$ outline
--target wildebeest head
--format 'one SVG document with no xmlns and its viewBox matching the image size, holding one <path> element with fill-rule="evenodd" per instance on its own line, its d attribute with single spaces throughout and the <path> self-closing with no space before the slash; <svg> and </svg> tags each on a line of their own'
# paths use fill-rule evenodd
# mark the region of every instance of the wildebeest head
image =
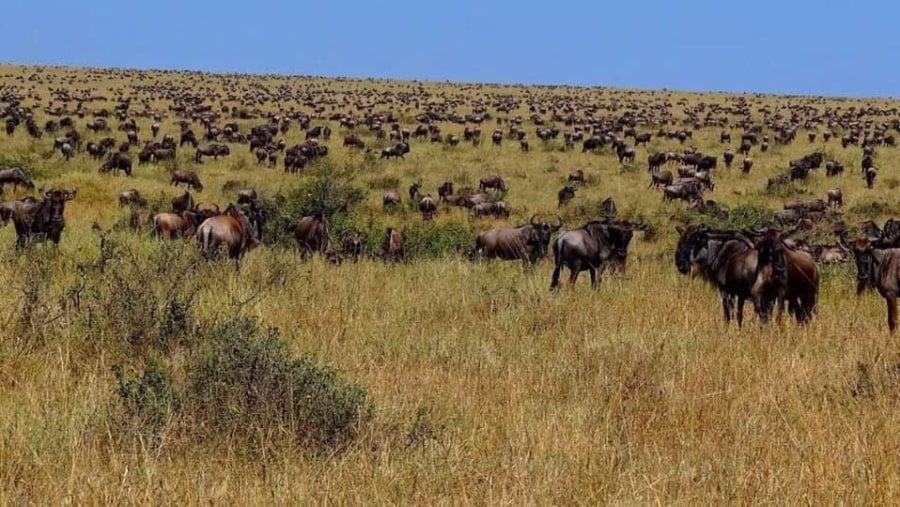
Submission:
<svg viewBox="0 0 900 507">
<path fill-rule="evenodd" d="M 532 229 L 531 235 L 529 239 L 529 243 L 537 248 L 540 256 L 543 256 L 547 249 L 553 233 L 561 229 L 563 223 L 561 218 L 557 216 L 558 220 L 558 225 L 553 225 L 548 222 L 534 220 L 537 216 L 533 216 L 530 221 Z"/>
<path fill-rule="evenodd" d="M 859 239 L 854 241 L 851 247 L 857 269 L 857 294 L 860 295 L 868 288 L 873 288 L 875 282 L 874 278 L 875 264 L 875 250 L 873 241 L 869 239 Z"/>
<path fill-rule="evenodd" d="M 707 228 L 703 226 L 696 227 L 690 226 L 686 228 L 676 227 L 680 237 L 675 253 L 675 263 L 677 271 L 684 275 L 691 274 L 693 265 L 700 264 L 705 264 L 705 260 L 708 258 L 708 242 Z"/>
<path fill-rule="evenodd" d="M 48 222 L 59 222 L 63 221 L 64 208 L 66 202 L 75 198 L 78 189 L 73 188 L 71 191 L 67 191 L 59 189 L 55 189 L 40 192 L 48 204 Z"/>
</svg>

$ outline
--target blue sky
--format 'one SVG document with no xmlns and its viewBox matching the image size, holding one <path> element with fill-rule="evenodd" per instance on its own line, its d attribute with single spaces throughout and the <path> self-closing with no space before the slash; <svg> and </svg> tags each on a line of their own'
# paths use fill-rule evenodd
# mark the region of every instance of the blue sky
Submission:
<svg viewBox="0 0 900 507">
<path fill-rule="evenodd" d="M 733 1 L 618 0 L 611 5 L 602 1 L 394 0 L 387 2 L 354 0 L 228 1 L 3 0 L 0 23 L 3 40 L 0 62 L 197 70 L 485 82 L 579 85 L 714 91 L 739 91 L 860 96 L 900 96 L 900 69 L 898 65 L 900 2 L 850 2 L 834 0 Z"/>
</svg>

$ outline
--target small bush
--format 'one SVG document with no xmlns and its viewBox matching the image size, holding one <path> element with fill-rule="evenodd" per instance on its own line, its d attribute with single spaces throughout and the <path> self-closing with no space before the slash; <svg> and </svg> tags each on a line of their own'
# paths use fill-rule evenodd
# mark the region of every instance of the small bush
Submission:
<svg viewBox="0 0 900 507">
<path fill-rule="evenodd" d="M 408 258 L 423 257 L 436 257 L 453 254 L 466 250 L 473 246 L 476 233 L 469 224 L 457 223 L 436 224 L 432 223 L 415 223 L 404 225 L 403 230 L 405 238 L 405 253 Z"/>
<path fill-rule="evenodd" d="M 895 212 L 890 205 L 883 201 L 868 201 L 859 203 L 850 208 L 850 212 L 856 215 L 869 219 L 875 219 L 885 215 L 892 214 Z"/>
<path fill-rule="evenodd" d="M 158 444 L 163 429 L 166 423 L 180 408 L 181 394 L 173 384 L 171 375 L 158 357 L 152 357 L 147 360 L 142 372 L 134 375 L 126 375 L 121 365 L 113 365 L 113 371 L 116 378 L 119 397 L 124 407 L 126 416 L 134 429 L 142 435 L 150 437 L 154 444 Z"/>
</svg>

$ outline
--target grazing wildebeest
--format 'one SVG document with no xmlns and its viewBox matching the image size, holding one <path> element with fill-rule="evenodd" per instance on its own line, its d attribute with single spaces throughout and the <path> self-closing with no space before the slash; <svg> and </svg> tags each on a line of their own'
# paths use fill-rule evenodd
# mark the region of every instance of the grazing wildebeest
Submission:
<svg viewBox="0 0 900 507">
<path fill-rule="evenodd" d="M 2 193 L 2 189 L 4 185 L 13 185 L 14 191 L 20 185 L 21 185 L 29 189 L 33 189 L 34 185 L 30 178 L 27 175 L 21 168 L 16 167 L 14 168 L 9 168 L 0 170 L 0 193 Z"/>
<path fill-rule="evenodd" d="M 892 335 L 895 331 L 897 324 L 897 297 L 900 292 L 900 248 L 886 248 L 875 238 L 873 239 L 858 239 L 851 245 L 857 268 L 857 294 L 861 295 L 866 289 L 876 289 L 885 300 L 887 307 L 887 321 L 889 330 Z"/>
<path fill-rule="evenodd" d="M 437 206 L 435 201 L 431 195 L 427 195 L 419 201 L 419 210 L 422 214 L 424 220 L 432 220 L 437 210 Z"/>
<path fill-rule="evenodd" d="M 642 134 L 636 134 L 634 137 L 634 142 L 635 146 L 642 144 L 647 145 L 650 141 L 653 135 L 649 133 L 644 133 Z"/>
<path fill-rule="evenodd" d="M 580 183 L 584 185 L 585 181 L 584 170 L 579 169 L 569 173 L 567 181 L 570 183 Z"/>
<path fill-rule="evenodd" d="M 195 154 L 195 163 L 202 163 L 202 156 L 212 156 L 216 161 L 221 156 L 227 156 L 231 153 L 227 145 L 221 144 L 213 144 L 202 148 L 197 148 Z"/>
<path fill-rule="evenodd" d="M 383 208 L 387 210 L 387 209 L 395 207 L 400 205 L 401 199 L 400 192 L 397 190 L 391 190 L 384 193 L 383 198 Z"/>
<path fill-rule="evenodd" d="M 508 228 L 494 229 L 480 233 L 476 239 L 474 252 L 477 258 L 498 258 L 504 260 L 520 260 L 527 266 L 531 266 L 546 254 L 552 234 L 562 227 L 561 218 L 558 225 L 552 225 L 546 222 L 537 222 L 533 216 L 529 224 L 514 228 Z"/>
<path fill-rule="evenodd" d="M 408 193 L 410 198 L 410 202 L 414 203 L 419 201 L 421 186 L 422 185 L 418 183 L 414 183 L 409 186 Z"/>
<path fill-rule="evenodd" d="M 507 192 L 507 187 L 502 177 L 496 174 L 492 174 L 480 179 L 478 188 L 480 192 L 484 192 L 489 189 L 497 190 L 501 192 Z"/>
<path fill-rule="evenodd" d="M 176 186 L 182 183 L 195 190 L 201 192 L 204 188 L 197 175 L 194 171 L 182 170 L 173 170 L 170 182 L 172 185 Z"/>
<path fill-rule="evenodd" d="M 613 257 L 617 255 L 624 260 L 627 256 L 627 249 L 634 231 L 629 227 L 625 227 L 608 222 L 590 221 L 579 229 L 565 232 L 558 237 L 553 246 L 555 267 L 552 275 L 551 290 L 558 288 L 560 275 L 563 267 L 567 267 L 570 271 L 570 284 L 574 285 L 580 272 L 589 270 L 592 289 L 599 285 L 599 273 L 604 264 Z"/>
<path fill-rule="evenodd" d="M 673 176 L 672 171 L 666 170 L 652 173 L 651 178 L 650 184 L 648 188 L 657 188 L 661 185 L 664 187 L 672 185 L 673 180 Z"/>
<path fill-rule="evenodd" d="M 355 134 L 351 134 L 344 137 L 343 146 L 358 149 L 365 149 L 365 144 L 359 135 Z"/>
<path fill-rule="evenodd" d="M 98 172 L 103 173 L 111 171 L 122 171 L 128 176 L 132 176 L 132 163 L 130 158 L 126 153 L 120 152 L 116 152 L 99 168 Z"/>
<path fill-rule="evenodd" d="M 302 217 L 297 225 L 293 226 L 293 232 L 300 252 L 303 257 L 307 257 L 315 253 L 324 253 L 328 248 L 330 240 L 330 224 L 327 218 L 321 215 Z"/>
<path fill-rule="evenodd" d="M 827 193 L 828 206 L 832 206 L 839 207 L 843 206 L 842 192 L 840 188 L 835 187 L 828 190 Z"/>
<path fill-rule="evenodd" d="M 495 202 L 482 202 L 472 206 L 472 213 L 475 218 L 482 218 L 486 216 L 494 216 L 499 218 L 508 217 L 509 215 L 509 211 L 505 202 L 501 201 Z"/>
<path fill-rule="evenodd" d="M 172 199 L 172 208 L 174 213 L 179 214 L 183 213 L 183 212 L 195 209 L 195 203 L 191 194 L 189 191 L 185 191 L 183 194 Z"/>
<path fill-rule="evenodd" d="M 658 152 L 648 156 L 648 164 L 650 172 L 655 172 L 659 170 L 662 165 L 668 161 L 668 157 L 666 153 L 662 152 Z"/>
<path fill-rule="evenodd" d="M 250 204 L 256 202 L 258 199 L 258 194 L 254 188 L 246 188 L 238 191 L 237 196 L 237 204 Z"/>
<path fill-rule="evenodd" d="M 842 163 L 835 160 L 831 160 L 826 163 L 826 176 L 837 176 L 842 175 L 845 169 Z"/>
<path fill-rule="evenodd" d="M 156 238 L 166 239 L 181 238 L 191 238 L 196 232 L 197 228 L 203 220 L 202 215 L 192 210 L 188 210 L 178 214 L 165 212 L 157 213 L 152 217 L 153 233 Z"/>
<path fill-rule="evenodd" d="M 558 193 L 558 208 L 563 206 L 573 199 L 574 199 L 576 191 L 574 185 L 566 184 Z"/>
<path fill-rule="evenodd" d="M 189 130 L 181 133 L 179 147 L 183 147 L 186 144 L 191 144 L 192 147 L 197 148 L 199 143 L 193 131 Z"/>
<path fill-rule="evenodd" d="M 454 189 L 454 184 L 450 181 L 445 181 L 439 186 L 438 191 L 439 201 L 445 201 L 447 197 L 453 195 Z"/>
<path fill-rule="evenodd" d="M 634 147 L 627 146 L 623 143 L 618 143 L 616 146 L 616 151 L 620 164 L 628 163 L 629 164 L 633 163 L 636 153 Z"/>
<path fill-rule="evenodd" d="M 141 207 L 146 206 L 147 202 L 136 189 L 131 189 L 120 192 L 118 199 L 120 207 L 131 206 Z"/>
<path fill-rule="evenodd" d="M 763 323 L 769 319 L 774 305 L 778 304 L 779 316 L 783 311 L 783 305 L 787 303 L 789 313 L 794 316 L 799 324 L 809 323 L 815 312 L 818 294 L 819 274 L 813 258 L 808 252 L 789 247 L 785 240 L 793 231 L 782 233 L 774 228 L 761 233 L 761 238 L 754 244 L 757 251 L 757 278 L 753 288 L 754 306 Z M 760 234 L 759 230 L 753 233 Z"/>
<path fill-rule="evenodd" d="M 157 162 L 165 160 L 174 160 L 176 157 L 176 150 L 173 148 L 157 148 L 150 152 L 152 162 Z"/>
<path fill-rule="evenodd" d="M 385 262 L 401 262 L 405 257 L 405 252 L 404 247 L 405 239 L 403 233 L 400 231 L 391 227 L 388 227 L 385 232 L 385 236 L 382 247 L 383 258 Z"/>
<path fill-rule="evenodd" d="M 32 240 L 37 238 L 46 239 L 55 244 L 59 243 L 65 225 L 64 218 L 65 203 L 75 198 L 77 190 L 73 188 L 71 191 L 56 189 L 38 192 L 43 196 L 41 200 L 20 201 L 20 204 L 13 208 L 12 219 L 15 226 L 17 236 L 16 247 L 20 248 L 25 246 Z"/>
<path fill-rule="evenodd" d="M 208 258 L 212 256 L 222 244 L 228 249 L 229 258 L 238 262 L 245 252 L 258 245 L 257 233 L 247 215 L 236 205 L 230 204 L 224 213 L 206 219 L 197 229 L 198 244 L 201 252 Z"/>
<path fill-rule="evenodd" d="M 409 153 L 410 149 L 409 144 L 405 142 L 401 142 L 391 147 L 383 149 L 381 153 L 381 159 L 400 158 L 405 160 L 405 155 Z"/>
</svg>

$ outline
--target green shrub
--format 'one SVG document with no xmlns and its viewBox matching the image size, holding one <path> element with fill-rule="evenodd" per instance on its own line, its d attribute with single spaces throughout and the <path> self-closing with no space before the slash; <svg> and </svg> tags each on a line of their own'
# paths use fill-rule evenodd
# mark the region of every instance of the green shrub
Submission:
<svg viewBox="0 0 900 507">
<path fill-rule="evenodd" d="M 118 394 L 124 408 L 126 416 L 134 429 L 142 435 L 151 439 L 155 445 L 159 443 L 162 431 L 166 423 L 179 409 L 182 395 L 173 384 L 171 375 L 158 357 L 150 357 L 139 374 L 125 375 L 122 365 L 113 365 L 113 371 L 117 382 Z"/>
<path fill-rule="evenodd" d="M 858 203 L 849 209 L 850 213 L 869 219 L 875 219 L 885 215 L 892 214 L 895 212 L 890 205 L 883 201 L 878 201 L 872 200 Z"/>
</svg>

